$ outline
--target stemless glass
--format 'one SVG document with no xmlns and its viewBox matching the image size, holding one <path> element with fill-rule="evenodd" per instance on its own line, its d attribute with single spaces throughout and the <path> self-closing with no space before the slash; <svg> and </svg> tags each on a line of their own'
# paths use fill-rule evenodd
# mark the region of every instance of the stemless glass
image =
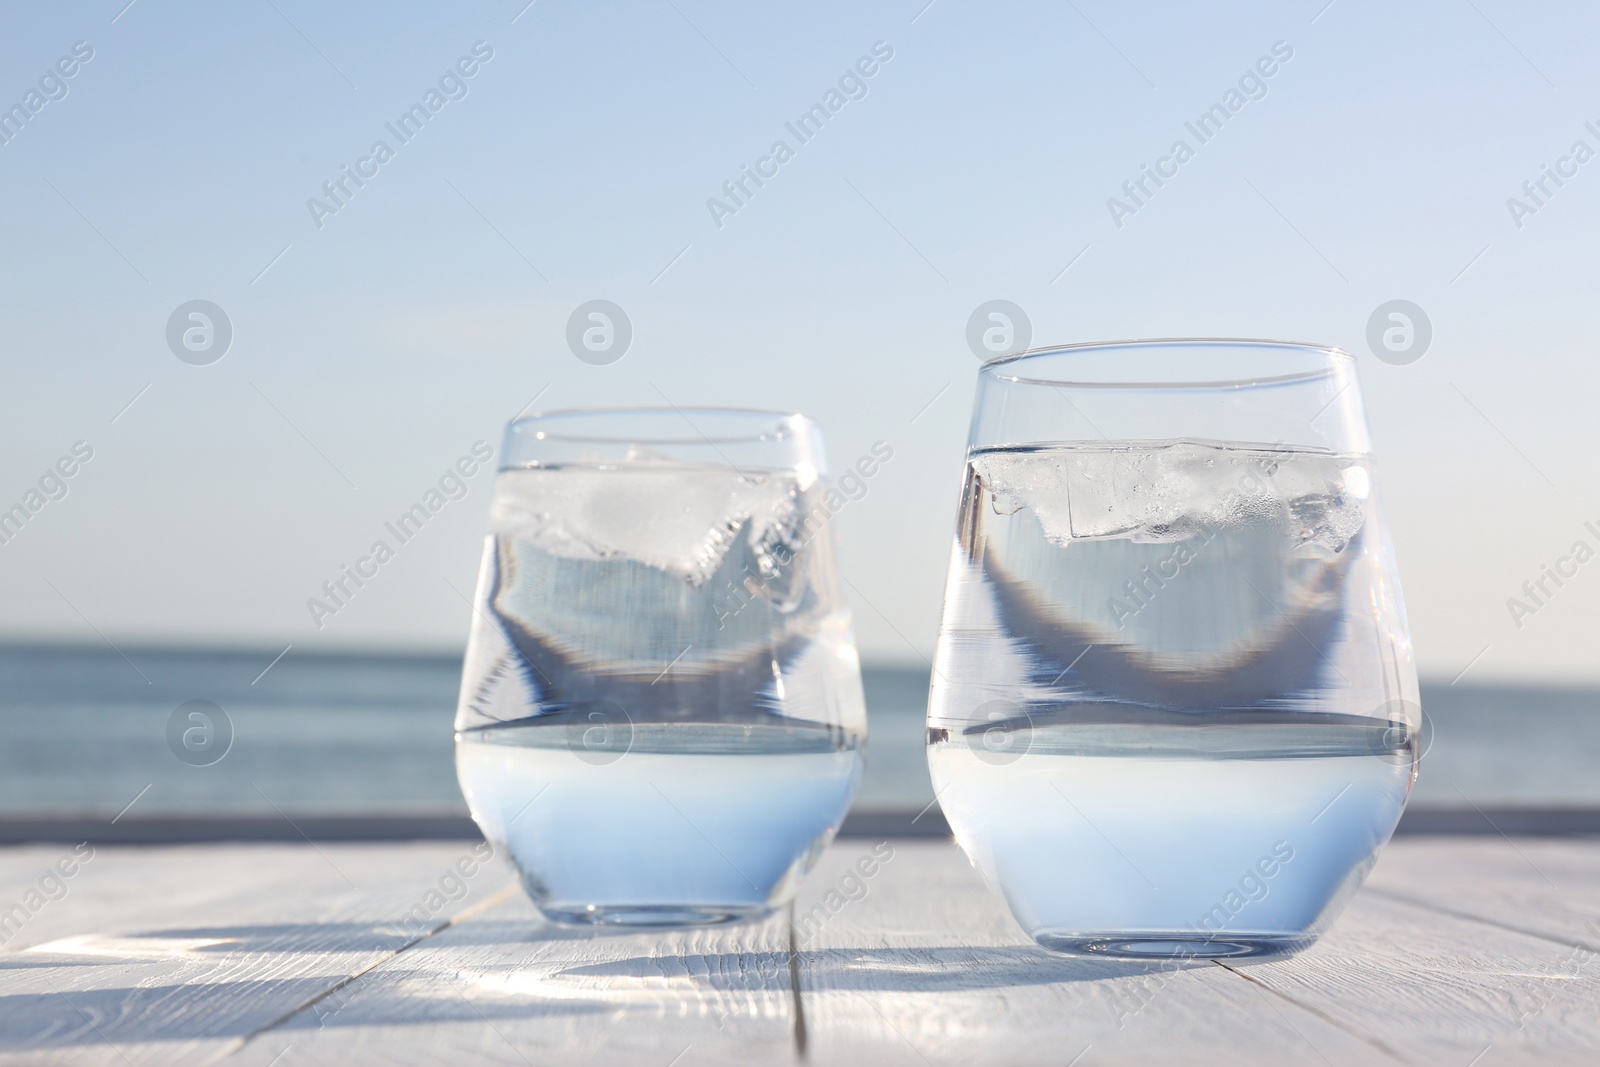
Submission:
<svg viewBox="0 0 1600 1067">
<path fill-rule="evenodd" d="M 835 567 L 821 434 L 801 415 L 725 409 L 550 411 L 508 425 L 477 591 L 456 722 L 457 775 L 473 815 L 487 838 L 513 862 L 532 901 L 553 921 L 572 924 L 695 925 L 761 917 L 786 902 L 842 821 L 859 782 L 866 725 L 859 666 Z"/>
<path fill-rule="evenodd" d="M 1058 347 L 989 360 L 981 369 L 929 708 L 928 758 L 935 791 L 960 844 L 1031 936 L 1056 952 L 1134 957 L 1225 957 L 1291 952 L 1312 943 L 1357 888 L 1396 825 L 1416 774 L 1422 719 L 1400 591 L 1372 485 L 1373 461 L 1352 359 L 1338 349 L 1266 340 L 1151 340 Z"/>
</svg>

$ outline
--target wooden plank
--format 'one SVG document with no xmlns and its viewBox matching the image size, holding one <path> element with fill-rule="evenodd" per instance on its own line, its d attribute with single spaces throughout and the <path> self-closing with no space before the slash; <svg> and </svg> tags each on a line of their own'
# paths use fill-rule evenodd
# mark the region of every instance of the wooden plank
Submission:
<svg viewBox="0 0 1600 1067">
<path fill-rule="evenodd" d="M 1563 840 L 1491 837 L 1466 840 L 1455 838 L 1425 838 L 1407 841 L 1404 848 L 1392 848 L 1383 855 L 1369 883 L 1370 892 L 1543 937 L 1565 944 L 1600 952 L 1600 839 Z"/>
<path fill-rule="evenodd" d="M 837 843 L 803 887 L 792 935 L 782 916 L 757 925 L 674 932 L 609 933 L 548 928 L 498 865 L 479 868 L 431 905 L 425 900 L 470 848 L 466 843 L 138 848 L 104 847 L 66 879 L 67 895 L 28 912 L 0 961 L 0 1063 L 348 1063 L 699 1063 L 791 1063 L 802 1041 L 812 1063 L 1004 1064 L 1376 1062 L 1600 1062 L 1600 947 L 1581 940 L 1600 899 L 1600 842 L 1412 839 L 1391 845 L 1366 891 L 1317 947 L 1294 959 L 1249 965 L 1191 964 L 1176 968 L 1060 958 L 1034 947 L 951 844 L 860 840 Z M 0 848 L 0 921 L 70 848 Z"/>
<path fill-rule="evenodd" d="M 0 961 L 0 1063 L 209 1063 L 228 1053 L 246 1037 L 507 887 L 507 875 L 492 865 L 463 878 L 454 865 L 471 851 L 462 844 L 391 846 L 218 846 L 147 849 L 102 847 L 66 881 L 68 892 L 31 913 Z M 0 850 L 0 908 L 20 900 L 18 886 L 36 887 L 64 852 L 49 847 Z"/>
<path fill-rule="evenodd" d="M 811 1054 L 817 1062 L 921 1065 L 971 1062 L 1052 1065 L 1129 1062 L 1240 1063 L 1320 1062 L 1366 1064 L 1389 1059 L 1355 1027 L 1343 1028 L 1211 963 L 1194 962 L 1168 969 L 1152 964 L 1070 959 L 1039 950 L 1016 926 L 1006 909 L 953 845 L 899 841 L 869 879 L 860 873 L 882 854 L 866 842 L 849 842 L 831 851 L 805 886 L 796 913 L 802 999 Z"/>
<path fill-rule="evenodd" d="M 1496 1064 L 1528 1061 L 1583 1064 L 1600 1063 L 1600 954 L 1370 893 L 1361 893 L 1330 932 L 1308 952 L 1284 961 L 1253 966 L 1228 964 L 1230 970 L 1312 1011 L 1356 1025 L 1415 1062 Z"/>
<path fill-rule="evenodd" d="M 784 914 L 758 924 L 677 931 L 620 932 L 559 929 L 544 924 L 521 894 L 452 927 L 376 967 L 320 1003 L 251 1040 L 228 1064 L 265 1066 L 281 1055 L 285 1065 L 362 1062 L 400 1064 L 640 1064 L 652 1067 L 698 1064 L 793 1064 L 795 1028 Z"/>
</svg>

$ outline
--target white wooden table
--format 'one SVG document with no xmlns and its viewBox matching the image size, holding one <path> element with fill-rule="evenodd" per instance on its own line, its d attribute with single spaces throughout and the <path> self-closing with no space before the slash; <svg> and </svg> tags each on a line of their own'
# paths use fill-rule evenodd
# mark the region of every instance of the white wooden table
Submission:
<svg viewBox="0 0 1600 1067">
<path fill-rule="evenodd" d="M 457 883 L 448 872 L 473 850 L 468 843 L 102 846 L 68 878 L 46 876 L 72 848 L 35 845 L 0 848 L 0 1063 L 144 1064 L 483 1063 L 520 1065 L 625 1063 L 669 1067 L 709 1063 L 1030 1064 L 1089 1067 L 1107 1063 L 1332 1064 L 1410 1063 L 1489 1067 L 1513 1063 L 1600 1064 L 1600 839 L 1408 838 L 1391 844 L 1366 888 L 1320 945 L 1293 959 L 1248 965 L 1195 962 L 1178 969 L 1054 957 L 1031 945 L 951 844 L 893 840 L 893 858 L 847 900 L 846 869 L 882 843 L 864 838 L 838 841 L 809 879 L 797 908 L 824 917 L 795 932 L 785 916 L 760 925 L 676 933 L 588 933 L 545 928 L 497 860 Z"/>
</svg>

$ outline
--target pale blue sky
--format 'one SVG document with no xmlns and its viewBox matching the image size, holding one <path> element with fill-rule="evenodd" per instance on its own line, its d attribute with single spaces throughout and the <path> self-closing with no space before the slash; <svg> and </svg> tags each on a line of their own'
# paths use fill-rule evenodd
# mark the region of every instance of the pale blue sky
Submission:
<svg viewBox="0 0 1600 1067">
<path fill-rule="evenodd" d="M 1004 297 L 1029 312 L 1035 344 L 1158 335 L 1264 336 L 1337 343 L 1358 355 L 1422 671 L 1448 680 L 1479 656 L 1468 677 L 1600 678 L 1600 561 L 1589 563 L 1518 629 L 1505 602 L 1600 520 L 1600 468 L 1594 459 L 1596 223 L 1600 218 L 1600 160 L 1588 162 L 1518 229 L 1505 202 L 1600 123 L 1600 12 L 1574 3 L 1529 10 L 1502 0 L 1385 5 L 1366 0 L 1288 4 L 899 4 L 537 3 L 319 5 L 300 0 L 206 4 L 118 0 L 13 13 L 0 43 L 0 103 L 18 102 L 80 40 L 95 53 L 0 151 L 5 244 L 0 273 L 8 387 L 0 397 L 0 508 L 15 503 L 79 439 L 95 454 L 0 552 L 0 631 L 11 637 L 345 647 L 453 647 L 462 642 L 479 546 L 489 483 L 484 474 L 319 632 L 304 603 L 466 452 L 541 391 L 540 407 L 672 402 L 800 409 L 822 423 L 836 466 L 887 440 L 896 455 L 838 522 L 866 654 L 909 661 L 932 651 L 976 360 L 965 344 L 966 318 L 981 301 Z M 894 58 L 720 230 L 705 205 L 881 40 Z M 305 204 L 481 40 L 494 51 L 465 87 L 319 230 Z M 1119 230 L 1105 204 L 1281 40 L 1294 57 Z M 1416 301 L 1433 321 L 1432 349 L 1409 366 L 1380 364 L 1365 347 L 1368 315 L 1395 297 Z M 636 336 L 622 361 L 592 367 L 566 349 L 566 317 L 592 297 L 624 306 Z M 167 316 L 196 297 L 224 307 L 235 337 L 221 362 L 191 367 L 166 347 Z"/>
</svg>

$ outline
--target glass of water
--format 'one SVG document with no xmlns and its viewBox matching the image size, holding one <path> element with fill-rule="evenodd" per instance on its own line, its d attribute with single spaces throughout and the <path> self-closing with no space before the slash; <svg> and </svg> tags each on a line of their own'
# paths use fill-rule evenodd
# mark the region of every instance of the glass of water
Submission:
<svg viewBox="0 0 1600 1067">
<path fill-rule="evenodd" d="M 486 837 L 514 863 L 526 891 L 549 920 L 575 924 L 682 926 L 759 918 L 785 903 L 838 828 L 860 782 L 866 717 L 858 661 L 835 567 L 822 441 L 816 425 L 802 416 L 741 409 L 553 411 L 516 420 L 507 427 L 478 585 L 456 722 L 457 774 L 472 813 Z"/>
<path fill-rule="evenodd" d="M 960 844 L 1030 935 L 1046 948 L 1074 954 L 1175 958 L 1244 956 L 1293 951 L 1310 944 L 1345 905 L 1393 831 L 1416 775 L 1422 719 L 1399 586 L 1373 486 L 1373 461 L 1352 359 L 1337 349 L 1272 341 L 1174 340 L 1067 346 L 994 359 L 981 369 L 929 708 L 928 759 L 937 796 Z"/>
</svg>

